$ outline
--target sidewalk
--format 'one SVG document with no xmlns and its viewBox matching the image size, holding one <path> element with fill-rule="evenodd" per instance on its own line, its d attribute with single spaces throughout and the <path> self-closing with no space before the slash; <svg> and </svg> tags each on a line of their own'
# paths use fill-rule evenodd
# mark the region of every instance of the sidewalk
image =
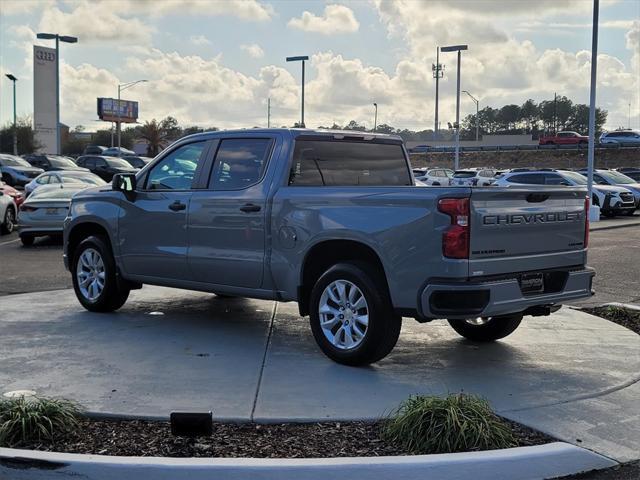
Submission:
<svg viewBox="0 0 640 480">
<path fill-rule="evenodd" d="M 590 231 L 594 231 L 628 227 L 640 226 L 640 214 L 636 214 L 630 217 L 626 216 L 622 216 L 611 218 L 602 218 L 599 222 L 590 222 Z"/>
</svg>

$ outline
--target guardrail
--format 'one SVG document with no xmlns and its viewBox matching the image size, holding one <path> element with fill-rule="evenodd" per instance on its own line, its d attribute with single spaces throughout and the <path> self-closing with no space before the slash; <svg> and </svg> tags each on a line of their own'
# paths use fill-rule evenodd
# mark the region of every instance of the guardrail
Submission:
<svg viewBox="0 0 640 480">
<path fill-rule="evenodd" d="M 487 146 L 460 146 L 460 152 L 473 152 L 488 151 L 492 152 L 501 151 L 555 151 L 560 150 L 564 151 L 571 150 L 578 150 L 585 151 L 589 148 L 587 144 L 574 144 L 572 145 L 509 145 Z M 616 143 L 614 144 L 598 144 L 594 147 L 599 150 L 640 150 L 640 145 L 636 143 Z M 409 150 L 409 153 L 415 154 L 430 153 L 448 153 L 455 152 L 455 146 L 437 146 L 424 149 L 421 148 L 419 151 Z"/>
</svg>

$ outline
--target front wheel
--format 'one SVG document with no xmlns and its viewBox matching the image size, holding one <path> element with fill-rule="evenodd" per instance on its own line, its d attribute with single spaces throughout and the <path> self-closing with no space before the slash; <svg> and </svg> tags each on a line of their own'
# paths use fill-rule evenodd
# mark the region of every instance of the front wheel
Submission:
<svg viewBox="0 0 640 480">
<path fill-rule="evenodd" d="M 366 365 L 380 360 L 393 350 L 399 336 L 402 320 L 393 310 L 384 275 L 366 263 L 355 262 L 337 264 L 328 269 L 318 280 L 312 290 L 310 300 L 310 324 L 315 340 L 324 353 L 336 362 L 348 365 Z"/>
<path fill-rule="evenodd" d="M 74 290 L 79 301 L 87 310 L 94 312 L 109 312 L 117 310 L 125 303 L 131 290 L 119 287 L 116 276 L 116 267 L 112 252 L 105 238 L 101 236 L 90 236 L 81 242 L 75 251 L 71 268 Z"/>
<path fill-rule="evenodd" d="M 459 320 L 447 320 L 452 328 L 460 335 L 470 340 L 478 342 L 488 342 L 497 340 L 506 337 L 515 331 L 521 323 L 523 316 L 522 314 L 514 314 L 512 315 L 490 317 L 481 317 Z"/>
<path fill-rule="evenodd" d="M 4 220 L 0 228 L 0 232 L 4 234 L 10 234 L 14 231 L 15 223 L 15 212 L 12 206 L 8 206 L 6 210 Z"/>
</svg>

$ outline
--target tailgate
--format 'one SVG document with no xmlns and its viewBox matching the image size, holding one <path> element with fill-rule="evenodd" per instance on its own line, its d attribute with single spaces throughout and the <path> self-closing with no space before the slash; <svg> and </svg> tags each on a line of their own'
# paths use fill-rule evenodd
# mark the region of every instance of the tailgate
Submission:
<svg viewBox="0 0 640 480">
<path fill-rule="evenodd" d="M 474 276 L 541 270 L 580 265 L 584 265 L 586 258 L 585 241 L 585 207 L 586 189 L 537 186 L 533 188 L 501 188 L 497 187 L 473 189 L 471 194 L 470 219 L 470 252 L 469 275 Z"/>
</svg>

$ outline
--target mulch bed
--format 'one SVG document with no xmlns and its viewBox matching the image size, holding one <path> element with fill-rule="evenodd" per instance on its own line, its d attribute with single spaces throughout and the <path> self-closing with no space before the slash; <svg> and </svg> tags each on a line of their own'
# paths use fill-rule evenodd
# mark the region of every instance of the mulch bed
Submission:
<svg viewBox="0 0 640 480">
<path fill-rule="evenodd" d="M 613 322 L 629 329 L 638 334 L 640 334 L 640 311 L 627 309 L 613 306 L 599 306 L 601 307 L 585 308 L 581 309 L 590 314 L 595 315 Z"/>
<path fill-rule="evenodd" d="M 172 437 L 169 422 L 94 420 L 83 419 L 76 431 L 58 439 L 52 443 L 22 445 L 16 448 L 73 453 L 128 456 L 186 457 L 318 458 L 337 457 L 366 457 L 408 455 L 405 451 L 380 439 L 381 423 L 357 422 L 333 422 L 302 424 L 230 424 L 214 423 L 213 436 L 196 438 Z M 519 446 L 539 445 L 555 441 L 550 437 L 513 422 L 507 421 L 512 427 Z"/>
</svg>

